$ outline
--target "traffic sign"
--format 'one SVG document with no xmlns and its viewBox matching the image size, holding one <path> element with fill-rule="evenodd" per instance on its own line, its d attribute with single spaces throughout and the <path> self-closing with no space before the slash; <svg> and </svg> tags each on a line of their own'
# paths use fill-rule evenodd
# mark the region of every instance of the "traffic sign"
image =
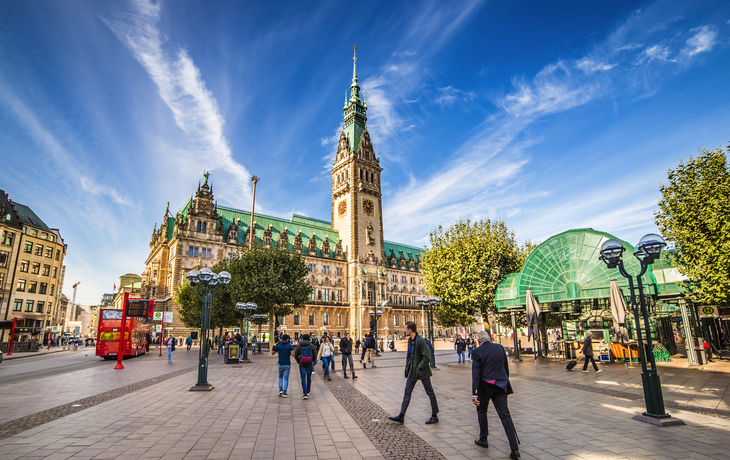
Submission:
<svg viewBox="0 0 730 460">
<path fill-rule="evenodd" d="M 701 316 L 718 316 L 718 311 L 716 306 L 703 306 L 701 309 Z"/>
<path fill-rule="evenodd" d="M 162 321 L 163 317 L 163 312 L 159 311 L 161 312 L 154 312 L 153 315 L 153 320 L 156 321 Z"/>
<path fill-rule="evenodd" d="M 164 322 L 167 323 L 172 323 L 173 321 L 173 312 L 164 312 Z"/>
</svg>

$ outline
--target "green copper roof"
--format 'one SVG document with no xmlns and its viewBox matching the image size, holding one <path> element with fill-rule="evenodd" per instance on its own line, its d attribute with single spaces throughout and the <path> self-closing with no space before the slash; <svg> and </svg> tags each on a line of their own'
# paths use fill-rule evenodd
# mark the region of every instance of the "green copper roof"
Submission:
<svg viewBox="0 0 730 460">
<path fill-rule="evenodd" d="M 303 252 L 307 253 L 310 239 L 314 233 L 318 256 L 322 256 L 322 244 L 327 236 L 330 248 L 329 258 L 334 258 L 335 247 L 339 238 L 339 234 L 331 228 L 330 222 L 295 214 L 289 219 L 254 213 L 255 231 L 255 240 L 257 245 L 261 246 L 264 233 L 270 224 L 272 233 L 271 238 L 273 247 L 277 246 L 280 235 L 286 229 L 288 241 L 288 250 L 293 251 L 293 244 L 297 235 L 301 230 Z M 218 215 L 223 219 L 223 228 L 226 233 L 235 220 L 239 218 L 238 235 L 239 243 L 244 246 L 246 233 L 250 226 L 250 212 L 230 207 L 217 206 Z M 186 220 L 190 203 L 189 199 L 180 211 Z M 173 236 L 168 229 L 168 240 Z"/>
<path fill-rule="evenodd" d="M 348 139 L 349 149 L 352 152 L 357 152 L 362 135 L 366 130 L 367 115 L 366 113 L 367 107 L 364 101 L 360 96 L 360 88 L 358 83 L 356 65 L 356 54 L 353 58 L 353 77 L 350 89 L 351 95 L 344 108 L 344 127 L 343 131 Z"/>
<path fill-rule="evenodd" d="M 417 257 L 421 256 L 422 249 L 417 247 L 388 241 L 384 241 L 384 246 L 387 266 L 392 268 L 399 268 L 398 266 L 391 267 L 391 259 L 390 261 L 391 253 L 391 249 L 393 250 L 395 255 L 397 259 L 400 259 L 400 253 L 402 252 L 404 257 L 409 261 L 409 254 L 413 257 L 414 262 L 418 263 Z"/>
<path fill-rule="evenodd" d="M 20 220 L 22 224 L 31 227 L 45 231 L 51 232 L 51 230 L 34 212 L 31 208 L 25 205 L 13 201 L 12 205 L 17 213 Z"/>
<path fill-rule="evenodd" d="M 498 309 L 506 308 L 525 304 L 526 290 L 531 289 L 539 303 L 557 302 L 610 297 L 610 280 L 616 279 L 620 288 L 628 293 L 628 281 L 620 275 L 617 269 L 609 269 L 599 259 L 601 243 L 615 236 L 588 228 L 570 230 L 554 236 L 537 246 L 529 255 L 519 274 L 512 274 L 505 277 L 498 287 L 495 300 Z M 638 260 L 632 256 L 636 248 L 623 241 L 626 252 L 623 260 L 628 273 L 638 273 L 640 268 Z M 656 281 L 650 268 L 642 278 L 647 293 L 653 295 L 658 293 Z"/>
</svg>

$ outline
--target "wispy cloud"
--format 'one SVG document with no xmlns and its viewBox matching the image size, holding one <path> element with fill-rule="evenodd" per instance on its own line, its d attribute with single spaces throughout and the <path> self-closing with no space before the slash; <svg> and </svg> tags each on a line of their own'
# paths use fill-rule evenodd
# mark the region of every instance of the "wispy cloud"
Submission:
<svg viewBox="0 0 730 460">
<path fill-rule="evenodd" d="M 514 76 L 510 90 L 493 95 L 492 101 L 499 110 L 488 115 L 473 137 L 458 148 L 429 176 L 415 178 L 397 190 L 385 205 L 384 214 L 390 238 L 422 241 L 425 236 L 422 231 L 461 217 L 497 217 L 529 215 L 533 225 L 520 225 L 520 232 L 527 235 L 545 237 L 573 226 L 591 226 L 616 229 L 618 219 L 625 228 L 650 227 L 652 220 L 651 210 L 656 205 L 657 193 L 654 187 L 634 177 L 635 184 L 618 184 L 616 180 L 601 183 L 590 196 L 565 196 L 559 206 L 545 206 L 546 198 L 552 196 L 552 190 L 525 186 L 537 172 L 524 152 L 531 143 L 540 141 L 524 134 L 534 123 L 555 114 L 565 112 L 604 98 L 644 96 L 654 94 L 659 83 L 669 73 L 682 69 L 675 64 L 668 69 L 665 64 L 679 62 L 674 56 L 685 56 L 685 64 L 698 54 L 710 51 L 717 42 L 717 33 L 708 26 L 691 29 L 681 51 L 673 37 L 683 32 L 670 29 L 680 18 L 661 19 L 664 9 L 656 5 L 648 11 L 636 12 L 584 55 L 574 60 L 560 59 L 546 66 L 533 77 Z M 616 208 L 614 202 L 632 198 L 629 204 Z M 412 222 L 422 223 L 415 235 Z M 617 197 L 617 187 L 634 192 L 623 192 Z M 655 37 L 660 33 L 672 36 L 663 38 Z"/>
<path fill-rule="evenodd" d="M 436 103 L 442 107 L 450 107 L 456 102 L 473 100 L 476 96 L 475 92 L 467 91 L 463 91 L 450 86 L 442 88 L 438 88 L 434 99 Z"/>
<path fill-rule="evenodd" d="M 250 195 L 249 174 L 245 167 L 234 159 L 228 142 L 223 133 L 224 120 L 214 96 L 207 88 L 199 70 L 185 49 L 178 47 L 166 47 L 157 25 L 160 19 L 162 4 L 144 0 L 133 0 L 122 9 L 112 10 L 100 17 L 130 51 L 138 62 L 143 66 L 157 86 L 161 98 L 171 111 L 176 124 L 185 134 L 192 154 L 187 156 L 184 171 L 188 177 L 197 176 L 204 170 L 211 170 L 224 177 L 218 182 L 223 189 L 232 183 L 244 188 L 235 193 L 232 189 L 221 196 Z"/>
<path fill-rule="evenodd" d="M 694 28 L 689 31 L 695 34 L 687 40 L 686 45 L 680 53 L 689 57 L 705 52 L 710 52 L 717 42 L 717 34 L 715 30 L 709 26 L 705 25 L 705 26 Z"/>
</svg>

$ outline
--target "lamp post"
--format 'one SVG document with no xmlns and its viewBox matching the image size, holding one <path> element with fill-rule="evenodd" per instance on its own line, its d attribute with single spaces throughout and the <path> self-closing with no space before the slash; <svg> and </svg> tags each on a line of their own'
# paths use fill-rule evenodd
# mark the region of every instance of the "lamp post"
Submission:
<svg viewBox="0 0 730 460">
<path fill-rule="evenodd" d="M 638 242 L 637 251 L 633 254 L 640 262 L 640 273 L 633 275 L 626 272 L 622 258 L 625 248 L 622 242 L 616 239 L 609 239 L 602 244 L 599 259 L 605 263 L 609 269 L 618 268 L 621 275 L 628 279 L 631 298 L 631 304 L 634 317 L 642 371 L 642 381 L 646 410 L 642 415 L 632 418 L 661 426 L 684 424 L 681 420 L 671 417 L 665 410 L 661 385 L 655 362 L 651 332 L 644 291 L 641 277 L 645 274 L 648 268 L 660 256 L 661 250 L 667 245 L 661 235 L 653 234 L 647 234 Z M 641 325 L 639 319 L 639 314 L 643 316 L 644 330 L 646 337 L 647 350 L 644 348 Z M 637 306 L 635 288 L 638 292 L 639 302 Z M 634 285 L 634 275 L 636 281 L 636 288 Z M 647 353 L 649 365 L 647 367 Z M 640 305 L 641 312 L 637 311 Z"/>
<path fill-rule="evenodd" d="M 434 309 L 441 305 L 442 299 L 438 297 L 431 297 L 427 298 L 423 297 L 418 297 L 416 300 L 417 305 L 421 306 L 427 314 L 427 320 L 429 339 L 432 345 L 434 344 L 434 330 L 433 315 Z M 435 357 L 435 347 L 431 357 L 430 368 L 436 368 Z"/>
<path fill-rule="evenodd" d="M 263 323 L 269 319 L 269 314 L 265 314 L 261 313 L 263 314 L 254 314 L 252 317 L 253 319 L 258 321 L 259 329 L 258 350 L 258 354 L 262 354 L 261 350 L 263 345 L 263 338 L 261 332 L 261 327 Z"/>
<path fill-rule="evenodd" d="M 196 286 L 199 293 L 203 298 L 202 302 L 201 317 L 201 344 L 199 352 L 198 381 L 194 386 L 190 388 L 190 391 L 211 391 L 214 387 L 207 382 L 208 360 L 208 340 L 211 316 L 212 296 L 217 290 L 221 286 L 225 287 L 230 281 L 231 277 L 229 273 L 225 271 L 215 274 L 208 268 L 204 268 L 199 271 L 191 270 L 186 276 L 192 286 Z"/>
<path fill-rule="evenodd" d="M 244 312 L 244 337 L 243 358 L 243 362 L 249 362 L 247 350 L 249 328 L 250 314 L 257 308 L 257 304 L 253 303 L 242 303 L 240 302 L 236 304 L 236 308 Z"/>
<path fill-rule="evenodd" d="M 383 314 L 382 307 L 376 312 L 370 309 L 369 314 L 370 318 L 374 321 L 374 336 L 376 348 L 375 356 L 380 356 L 379 352 L 378 337 L 378 321 Z"/>
</svg>

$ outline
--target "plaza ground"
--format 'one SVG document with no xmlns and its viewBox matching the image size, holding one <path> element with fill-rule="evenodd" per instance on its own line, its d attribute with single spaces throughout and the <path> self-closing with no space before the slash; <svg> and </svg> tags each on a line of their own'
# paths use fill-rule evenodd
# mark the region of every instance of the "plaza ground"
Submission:
<svg viewBox="0 0 730 460">
<path fill-rule="evenodd" d="M 208 379 L 216 388 L 211 392 L 188 392 L 196 380 L 197 351 L 177 350 L 173 364 L 156 354 L 125 361 L 126 370 L 113 370 L 114 363 L 66 352 L 0 364 L 0 459 L 40 458 L 291 459 L 508 458 L 509 450 L 503 429 L 493 409 L 489 412 L 490 434 L 488 450 L 473 444 L 478 432 L 474 407 L 470 399 L 470 363 L 457 364 L 455 352 L 439 349 L 433 381 L 441 408 L 439 425 L 423 425 L 430 414 L 429 402 L 421 386 L 417 386 L 403 427 L 386 420 L 386 415 L 397 414 L 402 397 L 404 352 L 386 353 L 377 361 L 378 369 L 358 369 L 358 380 L 343 380 L 340 373 L 324 382 L 320 365 L 313 380 L 312 398 L 302 401 L 297 369 L 292 374 L 288 399 L 278 398 L 276 357 L 256 355 L 251 364 L 224 365 L 214 354 Z M 729 374 L 670 366 L 659 368 L 669 413 L 688 423 L 682 426 L 660 428 L 630 419 L 644 410 L 638 364 L 626 369 L 620 364 L 602 365 L 603 373 L 566 372 L 564 364 L 541 360 L 536 367 L 529 356 L 520 363 L 511 363 L 515 393 L 510 399 L 510 406 L 520 438 L 522 458 L 529 459 L 622 459 L 725 459 L 730 448 Z M 32 379 L 36 368 L 54 366 L 45 361 L 63 359 L 78 369 Z"/>
</svg>

